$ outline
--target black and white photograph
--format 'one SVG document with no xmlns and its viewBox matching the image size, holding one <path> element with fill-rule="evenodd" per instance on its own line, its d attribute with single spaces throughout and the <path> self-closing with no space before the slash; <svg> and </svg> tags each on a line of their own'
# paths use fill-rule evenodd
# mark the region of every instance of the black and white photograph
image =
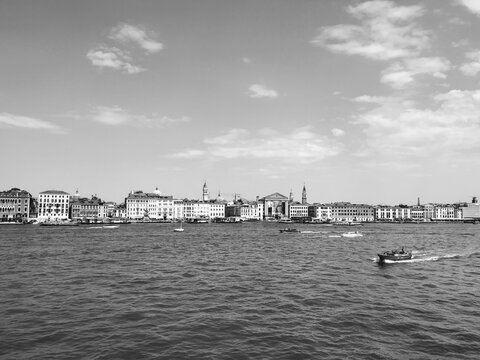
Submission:
<svg viewBox="0 0 480 360">
<path fill-rule="evenodd" d="M 0 0 L 0 333 L 0 360 L 127 360 L 147 359 L 243 360 L 356 359 L 477 360 L 480 347 L 480 0 Z"/>
</svg>

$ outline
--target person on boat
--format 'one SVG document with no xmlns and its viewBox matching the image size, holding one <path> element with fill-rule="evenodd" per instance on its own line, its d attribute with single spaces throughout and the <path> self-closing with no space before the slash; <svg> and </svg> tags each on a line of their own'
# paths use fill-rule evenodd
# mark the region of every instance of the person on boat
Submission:
<svg viewBox="0 0 480 360">
<path fill-rule="evenodd" d="M 404 247 L 402 247 L 399 253 L 401 254 L 405 254 Z"/>
</svg>

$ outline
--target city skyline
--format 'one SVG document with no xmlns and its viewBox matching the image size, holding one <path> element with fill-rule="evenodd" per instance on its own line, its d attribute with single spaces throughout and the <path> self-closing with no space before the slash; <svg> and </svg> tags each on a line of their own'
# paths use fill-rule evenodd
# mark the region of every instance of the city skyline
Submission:
<svg viewBox="0 0 480 360">
<path fill-rule="evenodd" d="M 121 202 L 131 190 L 153 191 L 157 187 L 165 195 L 201 198 L 201 187 L 206 180 L 212 197 L 220 192 L 225 199 L 236 193 L 251 200 L 277 191 L 300 201 L 303 184 L 307 187 L 309 201 L 324 203 L 339 201 L 372 204 L 415 204 L 419 196 L 423 202 L 453 203 L 467 201 L 477 194 L 477 180 L 480 176 L 478 139 L 480 135 L 480 45 L 477 40 L 480 24 L 480 4 L 470 0 L 381 1 L 218 1 L 112 1 L 9 0 L 0 2 L 0 39 L 3 49 L 0 59 L 0 142 L 4 151 L 1 180 L 3 189 L 18 187 L 35 194 L 51 189 L 99 195 L 103 200 Z"/>
</svg>

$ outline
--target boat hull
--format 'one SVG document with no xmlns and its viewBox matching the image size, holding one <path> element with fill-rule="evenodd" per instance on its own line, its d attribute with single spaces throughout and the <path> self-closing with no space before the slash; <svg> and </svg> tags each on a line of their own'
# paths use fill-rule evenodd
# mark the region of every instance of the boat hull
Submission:
<svg viewBox="0 0 480 360">
<path fill-rule="evenodd" d="M 391 261 L 397 261 L 410 260 L 412 257 L 412 253 L 396 254 L 387 254 L 383 253 L 385 254 L 377 254 L 379 258 L 379 263 L 384 263 L 386 260 Z"/>
</svg>

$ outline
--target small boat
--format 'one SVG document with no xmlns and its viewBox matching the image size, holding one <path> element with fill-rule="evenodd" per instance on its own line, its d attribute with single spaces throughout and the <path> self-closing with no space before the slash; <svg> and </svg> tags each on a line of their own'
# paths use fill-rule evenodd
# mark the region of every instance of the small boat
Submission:
<svg viewBox="0 0 480 360">
<path fill-rule="evenodd" d="M 406 251 L 405 252 L 403 248 L 400 250 L 395 250 L 383 252 L 382 254 L 377 254 L 379 258 L 379 263 L 385 263 L 386 260 L 391 261 L 395 261 L 410 260 L 412 257 L 412 252 L 410 251 Z"/>
<path fill-rule="evenodd" d="M 347 237 L 351 238 L 356 237 L 361 237 L 364 235 L 357 231 L 355 232 L 346 232 L 342 234 L 343 237 Z"/>
<path fill-rule="evenodd" d="M 184 230 L 182 224 L 183 226 L 183 221 L 182 223 L 181 221 L 180 226 L 179 228 L 176 228 L 175 227 L 174 232 L 183 232 Z"/>
<path fill-rule="evenodd" d="M 292 228 L 283 228 L 285 229 L 280 229 L 280 233 L 295 233 L 299 232 L 299 230 Z"/>
</svg>

